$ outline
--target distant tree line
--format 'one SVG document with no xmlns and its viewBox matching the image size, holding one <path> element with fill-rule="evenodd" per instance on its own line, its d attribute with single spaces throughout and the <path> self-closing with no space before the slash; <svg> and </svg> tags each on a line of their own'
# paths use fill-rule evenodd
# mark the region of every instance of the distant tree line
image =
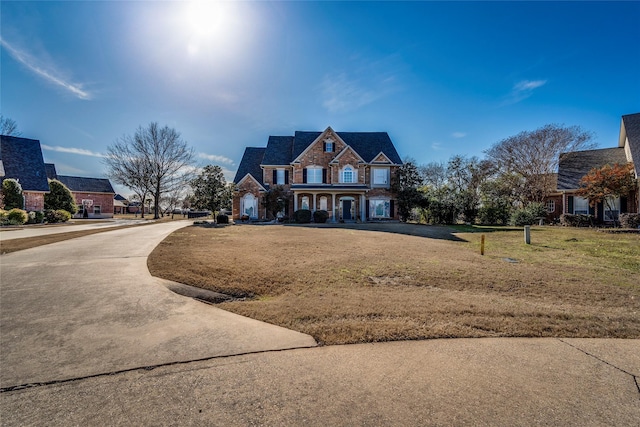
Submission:
<svg viewBox="0 0 640 427">
<path fill-rule="evenodd" d="M 461 221 L 470 223 L 499 224 L 530 222 L 534 218 L 545 215 L 544 200 L 555 188 L 554 175 L 557 171 L 559 159 L 562 153 L 593 148 L 592 134 L 576 126 L 568 127 L 551 124 L 532 131 L 526 131 L 500 141 L 484 152 L 485 158 L 453 155 L 447 163 L 435 162 L 419 165 L 409 157 L 400 168 L 391 186 L 397 195 L 399 214 L 403 220 L 413 220 L 435 224 L 454 223 Z"/>
</svg>

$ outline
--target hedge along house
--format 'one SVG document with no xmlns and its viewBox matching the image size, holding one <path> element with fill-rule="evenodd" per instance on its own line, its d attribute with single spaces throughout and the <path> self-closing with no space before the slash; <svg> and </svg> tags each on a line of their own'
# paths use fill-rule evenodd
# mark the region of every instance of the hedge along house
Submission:
<svg viewBox="0 0 640 427">
<path fill-rule="evenodd" d="M 104 178 L 93 178 L 58 175 L 54 164 L 46 164 L 47 176 L 51 179 L 56 179 L 64 184 L 71 192 L 74 197 L 79 211 L 73 216 L 76 218 L 112 218 L 114 214 L 114 200 L 115 192 L 109 180 Z"/>
<path fill-rule="evenodd" d="M 613 209 L 609 210 L 603 202 L 591 207 L 587 199 L 574 195 L 580 187 L 580 180 L 594 168 L 600 168 L 607 165 L 632 163 L 634 168 L 634 177 L 638 178 L 640 170 L 640 113 L 628 115 L 622 116 L 620 135 L 617 148 L 611 148 L 563 153 L 560 157 L 558 172 L 558 191 L 554 197 L 547 200 L 547 207 L 551 202 L 561 204 L 561 213 L 576 214 L 589 214 L 594 216 L 596 222 L 602 223 L 611 222 L 617 219 L 620 213 L 640 213 L 640 191 L 638 187 L 627 195 L 613 200 Z"/>
<path fill-rule="evenodd" d="M 44 208 L 44 195 L 49 192 L 49 187 L 40 142 L 36 140 L 18 137 L 2 135 L 0 138 L 0 182 L 9 178 L 16 179 L 22 187 L 24 200 L 24 209 L 27 211 L 42 211 Z"/>
<path fill-rule="evenodd" d="M 233 218 L 267 218 L 267 213 L 262 203 L 263 194 L 276 185 L 282 186 L 287 195 L 286 207 L 282 215 L 290 216 L 296 211 L 302 209 L 328 211 L 330 221 L 362 221 L 376 219 L 398 219 L 394 196 L 390 187 L 391 181 L 402 162 L 387 132 L 336 132 L 329 126 L 324 132 L 308 132 L 296 131 L 294 136 L 270 136 L 266 148 L 247 147 L 239 166 L 234 182 L 236 186 L 233 199 Z"/>
</svg>

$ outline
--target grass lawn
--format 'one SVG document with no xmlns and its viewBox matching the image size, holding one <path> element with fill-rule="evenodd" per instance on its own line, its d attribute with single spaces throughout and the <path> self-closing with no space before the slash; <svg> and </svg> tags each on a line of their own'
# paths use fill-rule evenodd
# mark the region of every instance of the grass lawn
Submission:
<svg viewBox="0 0 640 427">
<path fill-rule="evenodd" d="M 222 309 L 313 335 L 319 343 L 334 344 L 449 337 L 597 337 L 640 338 L 640 234 L 610 234 L 593 230 L 556 227 L 532 227 L 532 245 L 524 245 L 522 229 L 465 227 L 453 228 L 393 224 L 392 233 L 372 230 L 383 226 L 356 225 L 349 227 L 258 226 L 246 225 L 211 228 L 192 226 L 174 232 L 155 249 L 148 260 L 149 270 L 157 276 L 247 299 L 220 304 Z M 486 239 L 484 256 L 480 255 L 480 240 L 483 233 Z"/>
</svg>

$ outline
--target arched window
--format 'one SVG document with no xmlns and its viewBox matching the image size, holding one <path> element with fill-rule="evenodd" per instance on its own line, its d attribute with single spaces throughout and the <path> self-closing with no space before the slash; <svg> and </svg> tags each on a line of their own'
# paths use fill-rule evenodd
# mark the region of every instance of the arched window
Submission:
<svg viewBox="0 0 640 427">
<path fill-rule="evenodd" d="M 346 165 L 342 171 L 342 178 L 341 182 L 346 183 L 354 183 L 355 181 L 356 175 L 354 170 L 350 165 Z"/>
<path fill-rule="evenodd" d="M 246 215 L 251 218 L 257 218 L 258 214 L 257 209 L 257 200 L 253 194 L 248 193 L 243 196 L 242 201 L 242 205 L 241 209 L 242 215 Z"/>
<path fill-rule="evenodd" d="M 320 199 L 320 210 L 328 210 L 327 208 L 328 204 L 327 201 L 327 197 L 325 196 L 321 196 Z"/>
</svg>

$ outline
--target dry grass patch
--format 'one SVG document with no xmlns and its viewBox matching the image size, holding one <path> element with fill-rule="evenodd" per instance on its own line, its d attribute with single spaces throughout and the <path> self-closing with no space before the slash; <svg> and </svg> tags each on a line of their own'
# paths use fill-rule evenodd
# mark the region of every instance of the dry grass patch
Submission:
<svg viewBox="0 0 640 427">
<path fill-rule="evenodd" d="M 243 225 L 213 229 L 190 227 L 175 232 L 159 245 L 149 257 L 149 269 L 155 276 L 249 299 L 220 304 L 226 310 L 310 334 L 322 343 L 331 344 L 449 337 L 528 336 L 640 338 L 640 239 L 638 235 L 616 235 L 584 230 L 544 227 L 533 229 L 531 246 L 522 244 L 522 231 L 484 231 L 486 236 L 486 256 L 479 255 L 480 234 L 460 230 L 455 241 L 343 228 L 321 228 Z M 504 258 L 514 258 L 518 263 L 506 262 Z"/>
</svg>

